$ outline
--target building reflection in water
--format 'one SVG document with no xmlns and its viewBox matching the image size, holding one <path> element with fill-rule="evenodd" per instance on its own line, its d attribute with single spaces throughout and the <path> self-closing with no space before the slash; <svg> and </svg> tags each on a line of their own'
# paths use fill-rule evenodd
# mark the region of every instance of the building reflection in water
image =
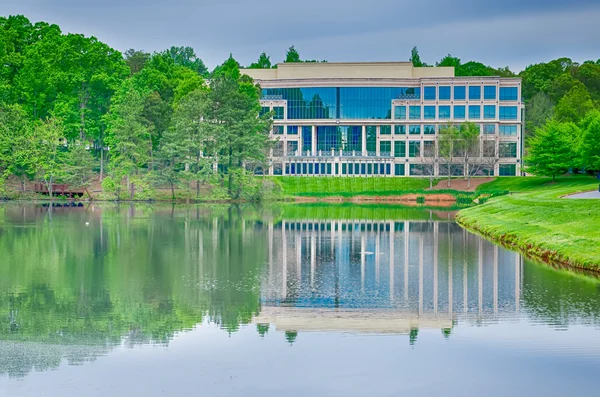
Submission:
<svg viewBox="0 0 600 397">
<path fill-rule="evenodd" d="M 481 322 L 492 321 L 500 316 L 517 316 L 519 312 L 522 260 L 519 254 L 505 250 L 475 235 L 469 233 L 453 222 L 385 221 L 284 221 L 269 225 L 269 250 L 268 269 L 263 280 L 261 301 L 263 310 L 255 322 L 261 324 L 270 323 L 285 331 L 332 330 L 409 333 L 411 329 L 424 328 L 450 329 L 458 320 Z"/>
</svg>

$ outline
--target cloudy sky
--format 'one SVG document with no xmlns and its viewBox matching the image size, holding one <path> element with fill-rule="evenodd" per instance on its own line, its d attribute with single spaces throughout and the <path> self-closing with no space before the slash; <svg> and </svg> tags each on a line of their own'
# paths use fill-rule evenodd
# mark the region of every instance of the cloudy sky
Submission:
<svg viewBox="0 0 600 397">
<path fill-rule="evenodd" d="M 221 62 L 231 53 L 244 65 L 254 61 L 262 51 L 266 51 L 273 61 L 281 61 L 290 45 L 295 45 L 303 59 L 325 59 L 331 61 L 399 61 L 409 59 L 411 46 L 418 46 L 423 60 L 431 64 L 449 52 L 463 60 L 477 60 L 496 67 L 509 66 L 517 72 L 530 64 L 566 56 L 580 62 L 600 58 L 600 0 L 381 0 L 299 0 L 294 2 L 280 0 L 0 0 L 0 15 L 23 14 L 33 21 L 46 21 L 60 25 L 63 31 L 92 35 L 122 51 L 129 48 L 142 49 L 149 52 L 161 50 L 173 45 L 192 46 L 210 68 Z"/>
</svg>

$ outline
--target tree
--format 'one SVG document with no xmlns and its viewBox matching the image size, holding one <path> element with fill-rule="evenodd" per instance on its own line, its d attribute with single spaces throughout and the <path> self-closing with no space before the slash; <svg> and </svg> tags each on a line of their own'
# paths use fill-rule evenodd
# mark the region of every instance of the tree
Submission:
<svg viewBox="0 0 600 397">
<path fill-rule="evenodd" d="M 467 182 L 467 186 L 470 187 L 471 177 L 475 169 L 478 160 L 481 160 L 480 145 L 480 130 L 479 126 L 471 122 L 465 122 L 460 127 L 457 135 L 455 135 L 456 140 L 455 145 L 455 149 L 458 150 L 464 167 L 464 175 Z"/>
<path fill-rule="evenodd" d="M 461 61 L 460 59 L 456 57 L 452 57 L 450 53 L 444 57 L 438 62 L 436 62 L 436 66 L 441 67 L 453 67 L 457 68 L 461 65 Z"/>
<path fill-rule="evenodd" d="M 440 175 L 444 174 L 448 177 L 447 182 L 447 187 L 450 187 L 451 183 L 451 178 L 455 173 L 456 166 L 455 162 L 456 152 L 455 146 L 459 135 L 459 131 L 455 126 L 449 125 L 448 126 L 440 127 L 438 134 L 439 134 L 438 141 L 438 147 L 439 169 Z"/>
<path fill-rule="evenodd" d="M 298 52 L 293 45 L 292 45 L 288 50 L 286 54 L 286 58 L 284 62 L 287 63 L 295 63 L 302 62 L 300 58 L 300 56 Z"/>
<path fill-rule="evenodd" d="M 258 62 L 253 63 L 248 67 L 251 69 L 267 69 L 272 67 L 272 66 L 269 55 L 268 57 L 265 52 L 262 52 L 259 57 L 257 61 Z"/>
<path fill-rule="evenodd" d="M 563 174 L 575 165 L 576 154 L 575 153 L 575 144 L 578 140 L 580 135 L 580 130 L 574 123 L 565 123 L 555 120 L 551 120 L 542 128 L 538 128 L 533 136 L 529 140 L 529 145 L 528 154 L 525 158 L 526 170 L 533 174 L 543 176 L 552 176 L 554 181 L 557 175 Z"/>
<path fill-rule="evenodd" d="M 91 153 L 89 146 L 86 146 L 85 142 L 80 141 L 76 141 L 69 145 L 69 149 L 64 155 L 63 179 L 72 189 L 83 188 L 91 200 L 92 196 L 87 188 L 91 185 L 91 181 L 94 174 L 93 170 L 96 163 Z"/>
<path fill-rule="evenodd" d="M 422 67 L 426 66 L 421 60 L 418 49 L 415 45 L 411 51 L 411 56 L 409 60 L 413 65 L 415 67 Z"/>
<path fill-rule="evenodd" d="M 144 107 L 144 95 L 134 88 L 132 80 L 126 80 L 113 100 L 111 111 L 108 117 L 107 142 L 110 148 L 110 162 L 117 187 L 117 196 L 120 190 L 121 181 L 125 177 L 127 189 L 132 200 L 135 194 L 135 184 L 131 184 L 131 178 L 140 173 L 140 168 L 147 164 L 152 144 L 150 133 L 144 123 L 142 115 Z"/>
<path fill-rule="evenodd" d="M 167 56 L 174 60 L 175 65 L 183 66 L 195 72 L 199 75 L 203 77 L 208 77 L 208 70 L 205 65 L 203 61 L 196 55 L 194 49 L 190 47 L 180 47 L 172 46 L 171 48 L 163 52 L 162 54 Z"/>
<path fill-rule="evenodd" d="M 21 184 L 21 188 L 24 192 L 27 179 L 32 179 L 35 175 L 35 170 L 32 163 L 33 159 L 32 145 L 33 137 L 33 127 L 26 114 L 19 105 L 0 106 L 0 189 L 5 179 L 12 175 L 19 177 Z"/>
<path fill-rule="evenodd" d="M 591 111 L 582 122 L 582 137 L 579 149 L 580 160 L 580 164 L 584 169 L 596 172 L 600 172 L 600 111 Z"/>
<path fill-rule="evenodd" d="M 124 54 L 125 60 L 130 69 L 132 75 L 133 75 L 141 71 L 145 66 L 148 60 L 150 59 L 151 55 L 147 53 L 142 50 L 128 49 Z"/>
<path fill-rule="evenodd" d="M 63 164 L 64 159 L 63 150 L 67 143 L 64 134 L 64 128 L 60 120 L 53 117 L 39 123 L 35 126 L 32 145 L 33 147 L 33 167 L 36 169 L 40 179 L 44 181 L 51 200 L 53 196 L 53 185 L 60 177 L 64 171 Z"/>
<path fill-rule="evenodd" d="M 558 102 L 558 103 L 555 109 L 555 114 L 558 121 L 571 122 L 577 123 L 590 111 L 594 109 L 594 105 L 589 93 L 583 84 L 579 82 Z"/>
<path fill-rule="evenodd" d="M 553 117 L 554 111 L 554 104 L 546 93 L 542 92 L 537 92 L 526 105 L 526 122 L 525 131 L 527 136 L 533 133 L 536 129 L 541 127 L 549 120 Z"/>
</svg>

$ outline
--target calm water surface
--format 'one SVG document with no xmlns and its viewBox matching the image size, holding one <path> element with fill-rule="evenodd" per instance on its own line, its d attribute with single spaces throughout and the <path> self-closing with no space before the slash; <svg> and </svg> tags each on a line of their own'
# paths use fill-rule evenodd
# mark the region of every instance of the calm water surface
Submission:
<svg viewBox="0 0 600 397">
<path fill-rule="evenodd" d="M 464 395 L 511 396 L 567 396 L 599 394 L 597 379 L 600 368 L 600 283 L 593 277 L 561 271 L 536 264 L 461 229 L 446 214 L 389 207 L 345 206 L 292 206 L 263 210 L 216 207 L 88 206 L 65 208 L 7 204 L 0 207 L 0 396 L 255 396 L 397 396 L 404 392 L 414 396 Z"/>
</svg>

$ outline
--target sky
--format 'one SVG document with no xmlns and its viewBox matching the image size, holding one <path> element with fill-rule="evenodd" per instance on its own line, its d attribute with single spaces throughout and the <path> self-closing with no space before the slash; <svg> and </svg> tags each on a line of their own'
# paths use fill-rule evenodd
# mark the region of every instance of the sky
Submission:
<svg viewBox="0 0 600 397">
<path fill-rule="evenodd" d="M 225 0 L 219 1 L 185 0 L 0 0 L 0 15 L 24 14 L 33 22 L 42 21 L 58 24 L 64 32 L 92 35 L 121 51 L 133 48 L 150 52 L 163 50 L 171 46 L 191 46 L 210 69 L 224 61 L 231 53 L 243 65 L 254 62 L 264 50 L 274 63 L 282 61 L 288 48 L 293 44 L 303 59 L 327 60 L 331 62 L 368 61 L 407 61 L 413 46 L 417 46 L 423 61 L 433 64 L 449 53 L 463 61 L 476 60 L 495 67 L 507 66 L 517 72 L 534 63 L 544 62 L 561 57 L 568 57 L 578 62 L 600 59 L 600 0 L 370 0 L 366 1 L 346 0 Z"/>
</svg>

